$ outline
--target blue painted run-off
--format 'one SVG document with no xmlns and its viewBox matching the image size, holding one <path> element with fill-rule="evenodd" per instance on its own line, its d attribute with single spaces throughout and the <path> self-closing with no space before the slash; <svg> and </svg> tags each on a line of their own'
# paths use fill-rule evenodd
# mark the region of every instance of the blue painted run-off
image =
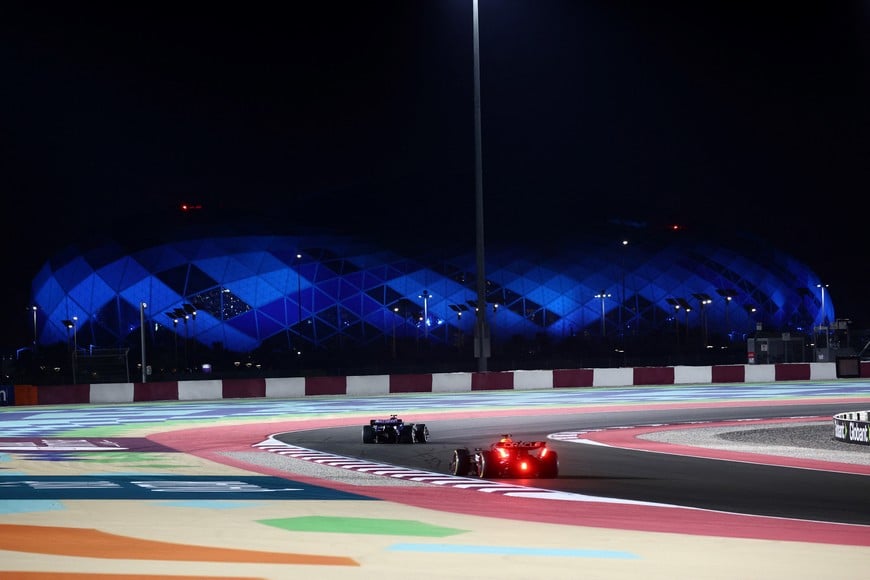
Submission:
<svg viewBox="0 0 870 580">
<path fill-rule="evenodd" d="M 114 476 L 49 476 L 5 475 L 0 477 L 0 500 L 92 499 L 97 500 L 128 499 L 143 500 L 191 500 L 196 499 L 231 500 L 375 500 L 368 497 L 276 477 L 260 476 L 138 476 L 134 475 Z"/>
</svg>

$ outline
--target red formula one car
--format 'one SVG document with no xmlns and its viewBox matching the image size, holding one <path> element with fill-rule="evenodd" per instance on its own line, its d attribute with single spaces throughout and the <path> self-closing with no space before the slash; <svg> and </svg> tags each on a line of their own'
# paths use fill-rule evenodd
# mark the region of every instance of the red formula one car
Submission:
<svg viewBox="0 0 870 580">
<path fill-rule="evenodd" d="M 545 441 L 514 441 L 509 434 L 505 434 L 487 449 L 477 448 L 472 452 L 465 448 L 455 449 L 450 464 L 450 470 L 453 475 L 464 476 L 474 476 L 482 478 L 554 478 L 558 476 L 558 453 L 548 448 Z"/>
</svg>

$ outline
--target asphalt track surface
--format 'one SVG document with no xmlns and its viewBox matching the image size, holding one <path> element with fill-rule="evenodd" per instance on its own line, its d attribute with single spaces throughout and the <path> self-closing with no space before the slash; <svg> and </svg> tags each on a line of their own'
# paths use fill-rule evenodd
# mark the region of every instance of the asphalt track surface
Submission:
<svg viewBox="0 0 870 580">
<path fill-rule="evenodd" d="M 399 574 L 416 578 L 818 578 L 832 574 L 863 578 L 870 563 L 870 504 L 865 500 L 870 465 L 860 462 L 781 456 L 773 446 L 763 454 L 665 443 L 648 437 L 656 432 L 691 429 L 829 425 L 831 413 L 870 408 L 870 382 L 840 380 L 827 382 L 578 389 L 355 398 L 331 397 L 284 400 L 238 400 L 54 407 L 0 408 L 0 578 L 35 580 L 50 578 L 358 578 Z M 560 454 L 560 477 L 553 480 L 486 481 L 448 476 L 449 449 L 485 445 L 503 431 L 525 440 L 547 435 Z M 431 441 L 423 445 L 362 445 L 361 424 L 392 413 L 430 425 Z"/>
<path fill-rule="evenodd" d="M 775 430 L 792 424 L 811 425 L 810 417 L 817 417 L 830 438 L 830 417 L 837 412 L 856 410 L 855 406 L 834 404 L 787 407 L 764 406 L 740 410 L 718 408 L 657 411 L 613 411 L 570 414 L 548 413 L 517 417 L 483 417 L 473 420 L 471 428 L 467 418 L 426 422 L 434 438 L 424 446 L 400 444 L 361 444 L 360 426 L 288 433 L 277 437 L 281 442 L 334 454 L 450 475 L 449 462 L 455 448 L 486 448 L 504 432 L 518 441 L 548 440 L 548 446 L 560 455 L 558 479 L 505 479 L 497 481 L 561 492 L 756 515 L 870 525 L 870 509 L 855 509 L 866 501 L 870 465 L 860 466 L 831 464 L 797 469 L 793 459 L 785 466 L 739 461 L 739 444 L 720 454 L 721 461 L 678 454 L 648 453 L 648 444 L 638 449 L 613 448 L 627 438 L 635 438 L 642 425 L 657 431 L 663 426 L 700 429 L 702 425 L 733 425 L 733 429 L 751 429 L 749 418 L 783 420 L 763 422 L 775 440 Z M 870 448 L 848 445 L 851 450 L 870 458 Z"/>
</svg>

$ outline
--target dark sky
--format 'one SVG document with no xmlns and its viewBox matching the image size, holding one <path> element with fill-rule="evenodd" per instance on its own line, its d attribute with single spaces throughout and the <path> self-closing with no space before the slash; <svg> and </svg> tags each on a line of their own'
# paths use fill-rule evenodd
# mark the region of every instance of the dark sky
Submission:
<svg viewBox="0 0 870 580">
<path fill-rule="evenodd" d="M 33 338 L 26 307 L 33 274 L 61 246 L 135 223 L 159 223 L 182 202 L 300 224 L 440 241 L 474 236 L 474 144 L 472 0 L 393 0 L 236 5 L 225 8 L 191 3 L 40 2 L 0 8 L 0 119 L 5 278 L 0 316 L 0 346 L 19 346 Z M 811 266 L 827 284 L 839 317 L 851 318 L 855 327 L 870 328 L 864 203 L 870 174 L 870 68 L 870 5 L 866 2 L 677 2 L 553 0 L 480 0 L 480 38 L 483 175 L 487 239 L 565 239 L 586 223 L 615 218 L 659 224 L 678 222 L 698 230 L 710 227 L 752 231 Z"/>
</svg>

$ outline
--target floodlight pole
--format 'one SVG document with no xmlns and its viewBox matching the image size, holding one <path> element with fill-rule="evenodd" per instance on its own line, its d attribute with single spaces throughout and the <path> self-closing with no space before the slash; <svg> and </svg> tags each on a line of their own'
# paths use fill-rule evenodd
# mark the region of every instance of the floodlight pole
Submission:
<svg viewBox="0 0 870 580">
<path fill-rule="evenodd" d="M 73 384 L 77 384 L 77 325 L 78 319 L 77 315 L 72 317 L 73 331 L 73 340 L 72 363 L 72 370 Z"/>
<path fill-rule="evenodd" d="M 473 0 L 473 37 L 474 59 L 474 111 L 475 133 L 475 189 L 476 211 L 476 243 L 477 301 L 475 335 L 476 346 L 475 351 L 478 358 L 478 372 L 487 372 L 488 345 L 489 333 L 487 324 L 485 259 L 484 252 L 484 228 L 482 178 L 481 127 L 481 114 L 479 48 L 478 0 Z"/>
<path fill-rule="evenodd" d="M 38 307 L 35 305 L 33 305 L 28 308 L 32 310 L 33 320 L 33 348 L 32 350 L 35 354 L 37 347 L 38 340 L 37 323 L 37 313 Z"/>
<path fill-rule="evenodd" d="M 817 283 L 819 284 L 815 285 L 821 290 L 821 312 L 822 316 L 821 321 L 819 325 L 819 329 L 824 330 L 825 338 L 825 346 L 827 349 L 829 342 L 829 325 L 825 309 L 825 290 L 828 286 L 828 284 Z"/>
<path fill-rule="evenodd" d="M 146 302 L 140 302 L 140 328 L 141 350 L 141 382 L 143 383 L 147 382 L 146 373 L 146 361 L 145 338 L 145 324 L 144 311 L 147 306 Z"/>
<path fill-rule="evenodd" d="M 732 298 L 730 295 L 725 297 L 726 302 L 725 303 L 725 320 L 726 332 L 730 342 L 731 331 L 730 327 L 729 314 L 729 306 L 731 302 Z"/>
<path fill-rule="evenodd" d="M 297 289 L 297 324 L 299 328 L 299 335 L 302 331 L 301 323 L 302 323 L 301 290 L 301 271 L 300 273 L 302 254 L 297 252 L 296 257 L 296 267 Z"/>
<path fill-rule="evenodd" d="M 825 308 L 825 290 L 829 285 L 820 283 L 816 285 L 821 291 L 821 307 L 822 319 L 820 324 L 826 326 L 827 318 Z"/>
<path fill-rule="evenodd" d="M 606 318 L 605 303 L 605 299 L 611 297 L 611 294 L 605 293 L 607 292 L 604 290 L 594 296 L 595 298 L 600 299 L 601 303 L 601 328 L 602 338 L 606 337 Z"/>
<path fill-rule="evenodd" d="M 398 315 L 399 308 L 395 306 L 392 310 L 392 346 L 392 358 L 395 359 L 397 355 L 396 346 L 396 319 Z"/>
<path fill-rule="evenodd" d="M 427 342 L 428 341 L 429 335 L 428 329 L 429 325 L 428 306 L 428 301 L 432 296 L 428 291 L 424 289 L 422 293 L 419 297 L 423 299 L 424 303 L 424 318 L 423 322 L 424 328 L 424 336 Z"/>
</svg>

